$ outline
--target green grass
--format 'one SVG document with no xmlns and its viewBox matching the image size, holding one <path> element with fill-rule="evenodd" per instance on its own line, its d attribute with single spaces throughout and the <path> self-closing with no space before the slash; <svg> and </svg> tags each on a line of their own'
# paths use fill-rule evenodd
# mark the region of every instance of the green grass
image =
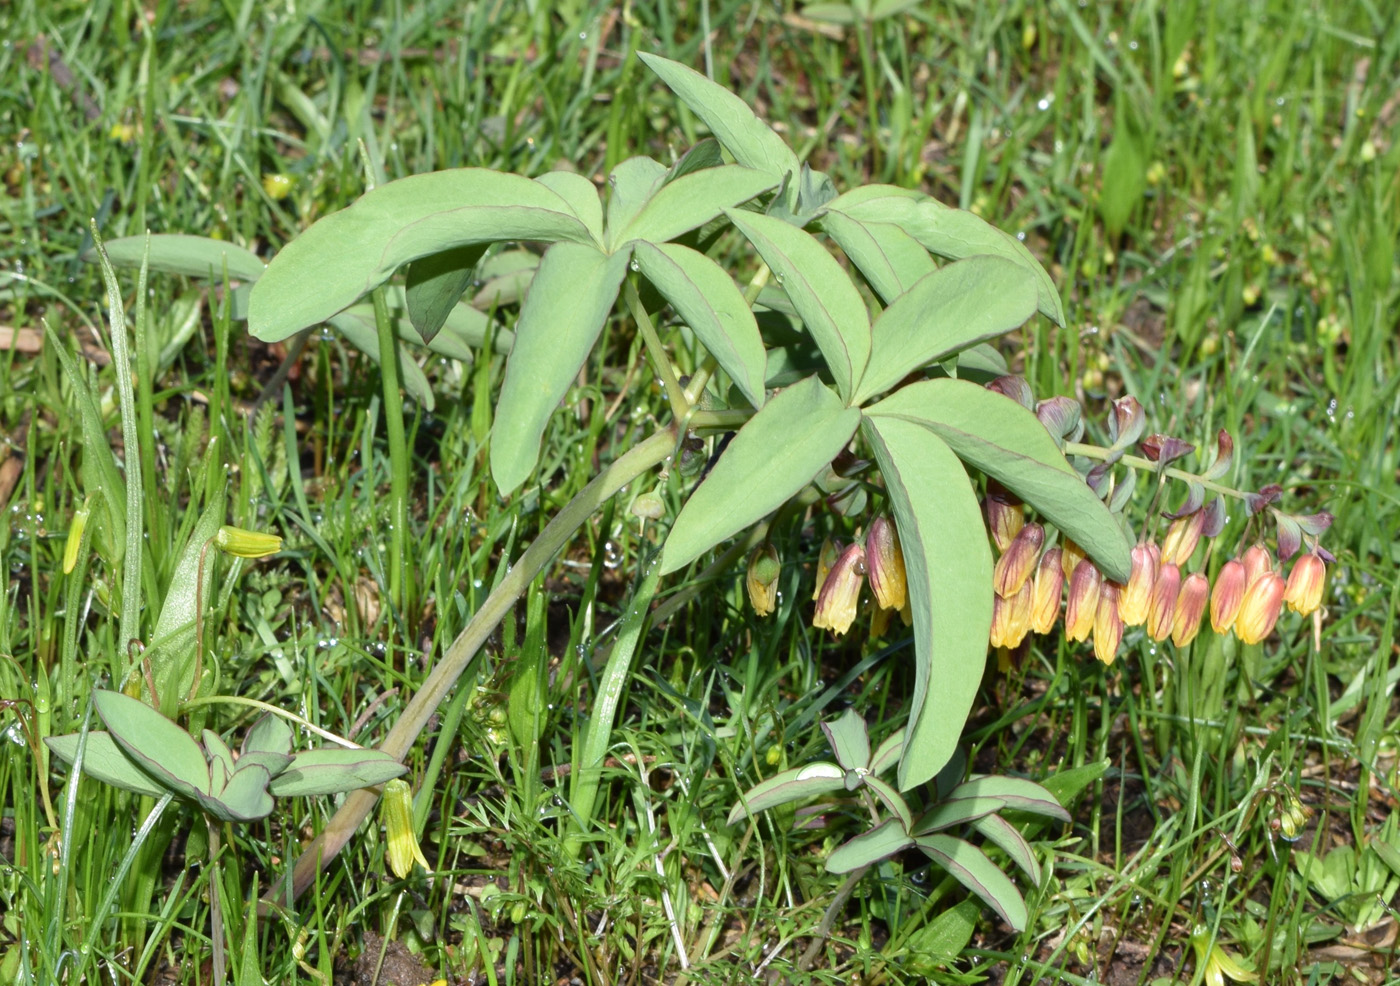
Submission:
<svg viewBox="0 0 1400 986">
<path fill-rule="evenodd" d="M 854 704 L 881 734 L 897 724 L 910 684 L 900 655 L 810 629 L 810 568 L 789 564 L 775 617 L 753 619 L 735 570 L 641 642 L 593 815 L 600 823 L 573 859 L 563 838 L 572 748 L 583 734 L 601 656 L 660 531 L 619 504 L 584 530 L 474 665 L 442 723 L 407 758 L 415 781 L 441 751 L 445 763 L 417 805 L 433 879 L 389 875 L 381 829 L 367 824 L 295 910 L 249 922 L 245 904 L 279 878 L 335 809 L 328 798 L 293 800 L 266 822 L 226 832 L 221 884 L 236 982 L 323 982 L 375 957 L 368 933 L 402 943 L 423 965 L 398 981 L 536 983 L 579 974 L 588 983 L 907 982 L 987 973 L 1007 982 L 1140 982 L 1193 975 L 1188 933 L 1202 923 L 1281 983 L 1388 979 L 1396 912 L 1370 905 L 1393 876 L 1368 846 L 1397 799 L 1396 648 L 1400 361 L 1394 245 L 1400 235 L 1399 26 L 1380 4 L 941 4 L 835 37 L 772 5 L 550 5 L 214 4 L 18 3 L 0 11 L 0 230 L 0 327 L 51 330 L 41 352 L 0 349 L 0 730 L 0 980 L 208 982 L 210 878 L 193 816 L 172 806 L 132 845 L 152 805 L 39 762 L 33 739 L 78 728 L 91 690 L 133 659 L 118 626 L 124 578 L 110 533 L 95 532 L 76 572 L 62 574 L 65 534 L 97 482 L 74 396 L 89 384 L 116 439 L 115 374 L 95 359 L 81 382 L 65 377 L 53 348 L 96 355 L 108 334 L 101 280 L 79 257 L 93 216 L 107 239 L 149 230 L 220 236 L 266 255 L 365 188 L 360 140 L 383 179 L 466 164 L 538 174 L 564 163 L 593 178 L 635 152 L 668 160 L 702 133 L 631 53 L 658 50 L 730 84 L 843 188 L 866 180 L 915 184 L 1023 236 L 1064 290 L 1070 329 L 1032 321 L 1011 357 L 1038 393 L 1080 395 L 1099 438 L 1107 398 L 1135 393 L 1158 429 L 1201 443 L 1225 427 L 1237 438 L 1235 486 L 1283 485 L 1286 509 L 1334 513 L 1324 544 L 1336 555 L 1319 639 L 1295 616 L 1254 652 L 1205 634 L 1185 653 L 1130 637 L 1113 668 L 1055 637 L 1043 638 L 1010 675 L 989 674 L 966 738 L 975 768 L 1042 777 L 1098 759 L 1113 765 L 1074 807 L 1075 825 L 1039 833 L 1046 874 L 1019 936 L 982 914 L 968 953 L 942 962 L 925 932 L 963 894 L 956 884 L 902 856 L 870 873 L 807 970 L 799 962 L 841 881 L 821 861 L 859 821 L 834 812 L 828 829 L 793 829 L 774 811 L 752 828 L 723 824 L 742 787 L 826 749 L 816 721 Z M 132 587 L 144 597 L 143 638 L 199 512 L 227 478 L 229 523 L 283 533 L 286 550 L 270 562 L 218 563 L 203 648 L 219 694 L 262 699 L 341 735 L 375 743 L 513 558 L 596 470 L 646 435 L 666 397 L 627 388 L 638 342 L 619 320 L 545 439 L 549 486 L 503 504 L 486 475 L 486 426 L 502 363 L 425 360 L 438 405 L 405 416 L 412 480 L 406 568 L 419 602 L 405 610 L 390 591 L 390 449 L 376 367 L 336 337 L 313 338 L 287 389 L 252 407 L 283 353 L 249 339 L 215 290 L 152 276 L 135 398 L 147 536 Z M 1361 856 L 1344 893 L 1308 881 L 1298 852 Z M 509 718 L 520 660 L 546 663 L 527 735 Z M 1290 790 L 1315 812 L 1296 848 L 1272 836 L 1267 820 Z M 211 728 L 236 737 L 253 719 L 242 705 L 200 706 Z M 785 559 L 812 562 L 822 529 L 782 546 Z M 1231 554 L 1246 526 L 1234 510 L 1216 558 Z M 263 187 L 277 173 L 293 182 L 280 200 Z M 137 278 L 122 274 L 129 313 Z"/>
</svg>

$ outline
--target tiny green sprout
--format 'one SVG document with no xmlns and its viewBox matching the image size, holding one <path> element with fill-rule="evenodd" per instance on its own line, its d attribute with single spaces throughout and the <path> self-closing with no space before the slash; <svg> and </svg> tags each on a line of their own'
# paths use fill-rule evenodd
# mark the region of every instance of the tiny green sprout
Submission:
<svg viewBox="0 0 1400 986">
<path fill-rule="evenodd" d="M 66 539 L 63 560 L 63 571 L 65 575 L 71 574 L 76 565 L 80 551 L 83 536 L 90 513 L 89 505 L 85 502 L 83 506 L 76 511 Z"/>
</svg>

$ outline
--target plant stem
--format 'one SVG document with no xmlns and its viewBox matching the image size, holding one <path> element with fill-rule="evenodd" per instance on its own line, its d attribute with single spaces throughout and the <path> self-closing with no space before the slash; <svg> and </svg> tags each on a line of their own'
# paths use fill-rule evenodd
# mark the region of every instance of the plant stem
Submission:
<svg viewBox="0 0 1400 986">
<path fill-rule="evenodd" d="M 666 390 L 673 416 L 677 422 L 685 423 L 692 407 L 678 381 L 650 317 L 642 303 L 633 281 L 629 278 L 624 281 L 623 291 L 624 299 L 636 322 L 641 333 L 651 361 Z"/>
<path fill-rule="evenodd" d="M 1123 454 L 1115 460 L 1136 469 L 1155 473 L 1160 472 L 1164 476 L 1197 484 L 1216 493 L 1242 500 L 1247 499 L 1250 494 L 1205 479 L 1193 473 L 1172 467 L 1161 468 L 1160 464 L 1140 456 Z M 1074 442 L 1066 442 L 1064 448 L 1065 456 L 1078 455 L 1102 461 L 1109 461 L 1113 454 L 1112 450 L 1100 446 Z"/>
<path fill-rule="evenodd" d="M 448 649 L 378 748 L 399 760 L 404 757 L 466 667 L 527 587 L 598 508 L 627 484 L 666 459 L 675 446 L 675 432 L 665 427 L 631 449 L 591 481 L 548 524 L 501 581 Z M 350 793 L 322 832 L 305 849 L 295 864 L 290 888 L 293 899 L 311 884 L 317 872 L 339 852 L 379 798 L 377 791 L 362 789 Z M 281 895 L 274 886 L 265 898 L 274 901 Z"/>
<path fill-rule="evenodd" d="M 403 565 L 404 542 L 408 521 L 409 462 L 403 420 L 403 402 L 398 383 L 398 346 L 383 289 L 379 288 L 372 293 L 378 340 L 383 397 L 384 417 L 390 457 L 390 524 L 389 595 L 403 620 L 409 619 L 412 599 Z"/>
</svg>

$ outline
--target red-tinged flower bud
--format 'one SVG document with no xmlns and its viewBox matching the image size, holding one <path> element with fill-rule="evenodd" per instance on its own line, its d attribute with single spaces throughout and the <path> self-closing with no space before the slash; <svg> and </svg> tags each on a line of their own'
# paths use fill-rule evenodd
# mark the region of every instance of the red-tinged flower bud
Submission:
<svg viewBox="0 0 1400 986">
<path fill-rule="evenodd" d="M 993 620 L 989 640 L 993 647 L 1015 648 L 1019 646 L 1030 629 L 1033 600 L 1033 585 L 1028 579 L 1016 594 L 1009 597 L 994 596 Z"/>
<path fill-rule="evenodd" d="M 1063 573 L 1066 579 L 1070 579 L 1079 562 L 1087 558 L 1084 550 L 1071 540 L 1066 538 L 1063 542 L 1061 561 Z"/>
<path fill-rule="evenodd" d="M 757 616 L 765 617 L 775 610 L 781 564 L 778 553 L 771 543 L 765 542 L 755 548 L 750 557 L 746 575 L 746 588 L 749 600 Z"/>
<path fill-rule="evenodd" d="M 872 522 L 866 536 L 866 561 L 872 588 L 879 606 L 883 609 L 899 610 L 904 607 L 907 595 L 906 572 L 898 535 L 894 524 L 882 514 Z"/>
<path fill-rule="evenodd" d="M 1211 594 L 1210 605 L 1211 625 L 1217 634 L 1227 633 L 1233 626 L 1240 609 L 1248 582 L 1245 566 L 1239 559 L 1230 559 L 1222 567 L 1218 574 Z"/>
<path fill-rule="evenodd" d="M 992 381 L 986 385 L 986 389 L 999 393 L 1017 402 L 1029 410 L 1033 410 L 1036 404 L 1034 396 L 1029 384 L 1024 378 L 1012 375 L 1005 375 Z"/>
<path fill-rule="evenodd" d="M 1164 563 L 1161 567 L 1152 588 L 1145 627 L 1148 636 L 1156 642 L 1162 642 L 1171 634 L 1173 625 L 1181 581 L 1179 568 L 1173 563 Z"/>
<path fill-rule="evenodd" d="M 1119 615 L 1125 626 L 1138 626 L 1146 621 L 1152 590 L 1160 564 L 1160 549 L 1153 543 L 1139 543 L 1132 549 L 1130 577 L 1119 596 Z"/>
<path fill-rule="evenodd" d="M 1262 544 L 1256 543 L 1246 549 L 1242 556 L 1242 561 L 1246 576 L 1245 583 L 1247 588 L 1265 574 L 1273 571 L 1272 557 L 1266 548 Z"/>
<path fill-rule="evenodd" d="M 1124 625 L 1119 613 L 1120 586 L 1112 581 L 1103 581 L 1095 614 L 1093 633 L 1093 644 L 1096 658 L 1105 665 L 1111 665 L 1114 661 L 1122 636 Z"/>
<path fill-rule="evenodd" d="M 812 598 L 816 602 L 819 598 L 828 574 L 841 554 L 843 546 L 841 540 L 828 537 L 824 540 L 819 552 L 815 582 L 815 586 Z"/>
<path fill-rule="evenodd" d="M 1235 632 L 1242 642 L 1248 644 L 1258 643 L 1267 638 L 1273 630 L 1281 611 L 1286 582 L 1280 575 L 1271 571 L 1257 579 L 1246 591 L 1234 627 Z"/>
<path fill-rule="evenodd" d="M 1112 414 L 1109 420 L 1109 429 L 1114 448 L 1119 449 L 1127 448 L 1137 441 L 1145 428 L 1146 422 L 1145 411 L 1137 399 L 1129 395 L 1112 402 Z"/>
<path fill-rule="evenodd" d="M 1199 572 L 1189 574 L 1182 584 L 1177 599 L 1172 626 L 1172 641 L 1178 647 L 1184 647 L 1193 641 L 1199 631 L 1209 595 L 1209 584 L 1205 575 Z"/>
<path fill-rule="evenodd" d="M 989 490 L 984 502 L 984 508 L 987 525 L 993 541 L 999 552 L 1005 552 L 1025 525 L 1023 506 L 1004 492 Z"/>
<path fill-rule="evenodd" d="M 1183 568 L 1189 561 L 1199 542 L 1205 519 L 1204 511 L 1198 509 L 1189 514 L 1174 520 L 1169 527 L 1161 547 L 1161 558 L 1164 563 L 1169 562 Z"/>
<path fill-rule="evenodd" d="M 1090 560 L 1085 559 L 1079 562 L 1070 578 L 1065 619 L 1065 636 L 1071 643 L 1087 640 L 1093 628 L 1103 581 L 1103 576 Z"/>
<path fill-rule="evenodd" d="M 1065 578 L 1061 566 L 1062 548 L 1054 547 L 1042 553 L 1033 582 L 1033 597 L 1031 627 L 1038 634 L 1049 634 L 1054 627 L 1059 616 L 1063 586 Z"/>
<path fill-rule="evenodd" d="M 859 544 L 852 544 L 843 551 L 827 575 L 821 587 L 812 623 L 813 627 L 829 629 L 839 636 L 848 631 L 857 614 L 860 594 L 866 570 L 864 547 Z"/>
<path fill-rule="evenodd" d="M 1318 555 L 1310 553 L 1299 557 L 1293 566 L 1286 585 L 1284 599 L 1289 609 L 1306 616 L 1316 610 L 1320 604 L 1325 580 L 1325 565 Z"/>
<path fill-rule="evenodd" d="M 1036 522 L 1024 526 L 998 560 L 994 570 L 994 589 L 999 596 L 1008 597 L 1016 595 L 1035 569 L 1044 540 L 1044 528 Z"/>
<path fill-rule="evenodd" d="M 1081 404 L 1071 398 L 1059 395 L 1037 403 L 1035 411 L 1037 417 L 1057 442 L 1061 445 L 1066 439 L 1076 441 L 1083 429 Z"/>
</svg>

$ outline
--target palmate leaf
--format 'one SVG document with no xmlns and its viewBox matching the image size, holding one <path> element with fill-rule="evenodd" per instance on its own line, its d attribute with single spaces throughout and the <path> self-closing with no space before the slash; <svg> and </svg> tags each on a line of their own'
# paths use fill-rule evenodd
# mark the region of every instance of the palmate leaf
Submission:
<svg viewBox="0 0 1400 986">
<path fill-rule="evenodd" d="M 1014 401 L 967 381 L 941 379 L 918 382 L 903 388 L 866 410 L 867 415 L 882 422 L 895 417 L 933 432 L 962 459 L 1003 484 L 1057 526 L 1061 532 L 1078 543 L 1109 578 L 1126 583 L 1131 567 L 1131 546 L 1116 520 L 1064 457 L 1035 415 Z"/>
<path fill-rule="evenodd" d="M 407 767 L 382 751 L 365 749 L 357 750 L 333 748 L 299 752 L 286 769 L 270 781 L 269 790 L 276 797 L 332 794 L 380 784 L 406 773 Z"/>
<path fill-rule="evenodd" d="M 854 709 L 848 708 L 840 717 L 833 721 L 821 723 L 821 727 L 840 765 L 847 770 L 866 769 L 870 759 L 870 749 L 868 733 L 864 720 Z"/>
<path fill-rule="evenodd" d="M 166 789 L 136 764 L 106 731 L 89 731 L 83 753 L 82 771 L 87 775 L 110 785 L 142 795 L 160 797 L 168 793 Z M 45 743 L 55 756 L 70 764 L 75 763 L 81 734 L 70 734 L 45 738 Z"/>
<path fill-rule="evenodd" d="M 852 399 L 859 404 L 899 383 L 908 373 L 928 363 L 1005 333 L 1024 323 L 1035 311 L 1036 300 L 1035 285 L 1022 267 L 997 257 L 976 257 L 950 264 L 922 278 L 907 292 L 898 297 L 877 319 L 872 329 L 872 349 L 869 362 Z"/>
<path fill-rule="evenodd" d="M 915 687 L 912 712 L 898 773 L 898 788 L 903 792 L 932 778 L 952 756 L 985 668 L 992 609 L 992 558 L 975 492 L 960 462 L 946 444 L 927 428 L 893 417 L 865 417 L 860 428 L 873 450 L 890 498 L 903 551 L 915 632 Z"/>
<path fill-rule="evenodd" d="M 556 170 L 539 175 L 535 181 L 557 193 L 567 204 L 574 215 L 582 222 L 596 242 L 603 243 L 603 203 L 593 182 L 583 175 L 568 170 Z"/>
<path fill-rule="evenodd" d="M 93 698 L 95 707 L 116 742 L 139 767 L 169 790 L 196 801 L 210 793 L 209 766 L 204 752 L 191 736 L 175 723 L 141 701 L 116 691 L 97 690 Z"/>
<path fill-rule="evenodd" d="M 521 310 L 497 408 L 490 449 L 491 472 L 503 495 L 517 489 L 534 469 L 538 457 L 541 438 L 549 418 L 564 397 L 586 359 L 614 305 L 621 281 L 627 272 L 630 250 L 608 255 L 595 248 L 573 243 L 558 243 L 547 249 Z"/>
<path fill-rule="evenodd" d="M 774 274 L 824 356 L 840 394 L 848 403 L 871 355 L 871 331 L 867 308 L 854 284 L 826 247 L 805 231 L 773 217 L 727 210 L 730 221 L 750 240 Z"/>
<path fill-rule="evenodd" d="M 1065 316 L 1058 290 L 1050 276 L 1023 243 L 970 212 L 945 206 L 923 193 L 888 185 L 866 185 L 851 190 L 828 204 L 828 209 L 861 221 L 890 223 L 902 229 L 935 255 L 954 260 L 981 255 L 996 256 L 1019 264 L 1035 277 L 1037 288 L 1037 301 L 1040 312 L 1059 325 L 1065 325 Z"/>
<path fill-rule="evenodd" d="M 708 476 L 698 485 L 678 515 L 665 544 L 661 563 L 663 576 L 686 566 L 703 552 L 769 514 L 808 484 L 848 443 L 860 421 L 860 410 L 845 407 L 840 399 L 816 377 L 810 377 L 780 392 L 739 430 Z"/>
<path fill-rule="evenodd" d="M 634 255 L 641 274 L 664 296 L 755 408 L 762 407 L 765 399 L 766 351 L 753 313 L 729 275 L 712 260 L 699 252 L 678 244 L 636 243 Z"/>
<path fill-rule="evenodd" d="M 950 799 L 994 798 L 1002 802 L 1005 808 L 1046 816 L 1068 823 L 1072 818 L 1050 792 L 1040 785 L 1028 779 L 993 775 L 987 775 L 972 778 L 955 788 L 949 795 Z"/>
<path fill-rule="evenodd" d="M 564 241 L 582 244 L 597 242 L 561 195 L 537 181 L 485 169 L 468 168 L 407 177 L 376 187 L 345 209 L 319 220 L 279 252 L 255 285 L 249 301 L 249 330 L 263 341 L 279 341 L 308 326 L 318 324 L 353 303 L 411 261 L 472 244 L 510 240 Z"/>
<path fill-rule="evenodd" d="M 625 160 L 616 165 L 609 174 L 607 181 L 609 190 L 607 198 L 605 228 L 609 231 L 620 231 L 628 227 L 647 205 L 666 181 L 670 173 L 666 167 L 652 158 L 637 156 Z M 604 248 L 611 249 L 620 244 L 605 235 Z"/>
<path fill-rule="evenodd" d="M 800 167 L 797 156 L 780 136 L 754 114 L 753 110 L 738 96 L 688 67 L 653 54 L 639 53 L 639 57 L 706 124 L 719 142 L 742 165 L 762 172 L 780 181 L 787 175 L 796 176 Z"/>
<path fill-rule="evenodd" d="M 1015 827 L 1000 816 L 993 813 L 972 822 L 972 828 L 984 837 L 1007 853 L 1012 860 L 1032 881 L 1036 886 L 1040 886 L 1040 871 L 1031 846 Z"/>
<path fill-rule="evenodd" d="M 922 278 L 936 270 L 936 266 L 928 251 L 899 227 L 886 223 L 867 223 L 858 221 L 841 212 L 828 212 L 821 219 L 822 228 L 841 248 L 870 283 L 886 304 L 891 304 Z"/>
<path fill-rule="evenodd" d="M 273 810 L 274 800 L 267 790 L 271 775 L 265 766 L 253 765 L 234 772 L 221 791 L 199 799 L 201 806 L 212 816 L 225 821 L 246 822 L 266 817 Z"/>
<path fill-rule="evenodd" d="M 615 247 L 634 240 L 663 243 L 700 226 L 719 215 L 724 209 L 741 204 L 774 187 L 776 183 L 769 174 L 736 165 L 727 165 L 693 172 L 662 184 L 623 229 L 608 229 L 609 242 Z"/>
<path fill-rule="evenodd" d="M 1025 928 L 1028 915 L 1023 898 L 1011 880 L 977 847 L 963 840 L 941 834 L 920 836 L 914 844 L 961 883 L 983 900 L 1014 930 L 1020 931 Z"/>
</svg>

